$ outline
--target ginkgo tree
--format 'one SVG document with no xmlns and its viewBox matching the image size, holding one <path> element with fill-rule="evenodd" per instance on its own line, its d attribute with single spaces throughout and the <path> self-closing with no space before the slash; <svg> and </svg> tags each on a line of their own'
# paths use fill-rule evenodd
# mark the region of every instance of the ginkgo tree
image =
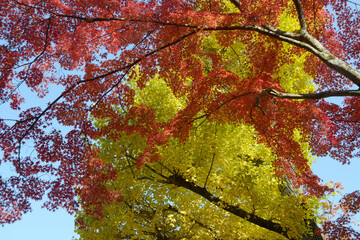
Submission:
<svg viewBox="0 0 360 240">
<path fill-rule="evenodd" d="M 100 139 L 96 145 L 97 157 L 91 160 L 96 168 L 93 177 L 100 177 L 103 171 L 107 171 L 109 167 L 116 169 L 118 175 L 116 179 L 100 186 L 110 191 L 122 191 L 122 200 L 113 203 L 102 202 L 89 204 L 88 193 L 84 197 L 83 210 L 77 215 L 77 231 L 83 239 L 255 239 L 281 239 L 287 237 L 293 239 L 298 237 L 311 238 L 316 230 L 316 221 L 321 220 L 317 214 L 321 199 L 311 196 L 303 196 L 284 178 L 276 177 L 273 163 L 276 158 L 269 147 L 259 141 L 257 132 L 252 126 L 244 123 L 232 124 L 198 119 L 185 142 L 181 142 L 175 138 L 170 139 L 166 145 L 158 148 L 159 161 L 145 164 L 140 170 L 137 160 L 147 147 L 147 139 L 138 133 L 112 132 Z M 134 106 L 151 107 L 154 111 L 153 117 L 161 123 L 168 121 L 186 106 L 186 97 L 176 98 L 163 79 L 155 75 L 142 90 L 135 87 Z M 302 142 L 301 147 L 309 162 L 312 160 L 309 154 L 309 144 Z M 96 120 L 96 127 L 101 128 L 106 127 L 109 119 Z M 293 137 L 297 141 L 301 140 L 300 131 L 295 131 Z M 126 114 L 126 110 L 119 107 L 119 114 Z M 82 186 L 89 191 L 90 186 Z"/>
<path fill-rule="evenodd" d="M 213 221 L 200 213 L 213 214 L 223 221 L 245 228 L 252 222 L 251 230 L 233 233 L 240 238 L 254 237 L 253 233 L 278 235 L 287 238 L 301 237 L 315 229 L 312 225 L 319 201 L 332 191 L 313 174 L 309 165 L 309 152 L 315 156 L 330 156 L 346 164 L 357 155 L 359 126 L 358 115 L 358 90 L 349 90 L 353 86 L 360 86 L 359 36 L 357 12 L 344 0 L 293 1 L 279 0 L 226 0 L 108 1 L 2 0 L 0 4 L 0 28 L 2 33 L 0 47 L 1 101 L 20 111 L 18 119 L 0 118 L 2 163 L 11 163 L 16 171 L 12 177 L 0 178 L 0 218 L 2 224 L 14 222 L 31 209 L 30 200 L 40 200 L 47 193 L 46 207 L 51 210 L 62 206 L 70 212 L 78 211 L 80 205 L 86 216 L 79 216 L 86 224 L 79 227 L 93 226 L 89 219 L 102 223 L 101 215 L 119 217 L 115 205 L 127 213 L 138 214 L 143 205 L 144 215 L 155 214 L 152 230 L 140 229 L 145 224 L 141 214 L 115 227 L 129 230 L 129 236 L 148 232 L 157 235 L 156 229 L 164 227 L 159 233 L 180 236 L 205 234 L 227 238 L 223 228 L 214 229 Z M 356 238 L 360 236 L 349 225 L 352 216 L 358 212 L 360 193 L 356 191 L 343 197 L 340 206 L 343 212 L 336 220 L 323 222 L 322 231 L 332 238 Z M 23 110 L 20 105 L 25 100 L 18 88 L 23 84 L 43 97 L 47 93 L 49 84 L 61 85 L 65 90 L 44 108 L 36 106 Z M 196 200 L 193 207 L 179 202 L 171 189 L 162 189 L 165 182 L 181 188 L 182 194 Z M 150 94 L 148 102 L 141 96 L 153 84 L 167 92 L 167 96 Z M 322 98 L 347 96 L 342 107 L 326 102 Z M 245 191 L 240 178 L 254 188 L 238 197 L 231 187 Z M 232 136 L 252 148 L 227 143 L 226 135 Z M 131 177 L 156 182 L 129 186 Z M 28 156 L 22 151 L 25 145 L 32 145 L 37 154 Z M 266 188 L 273 201 L 263 202 L 262 188 Z M 277 214 L 269 210 L 277 201 L 284 203 L 283 210 L 277 207 Z M 295 190 L 289 195 L 278 189 L 282 184 Z M 69 132 L 63 134 L 56 124 L 72 127 Z M 188 159 L 173 156 L 179 149 Z M 295 213 L 292 217 L 286 211 L 291 205 Z M 150 212 L 156 204 L 162 213 Z M 118 188 L 124 183 L 123 191 L 135 191 L 127 195 Z M 155 196 L 158 191 L 164 197 L 161 201 Z M 221 162 L 226 162 L 222 168 L 216 166 Z M 191 225 L 200 230 L 190 231 Z M 136 86 L 129 84 L 135 78 Z M 118 182 L 128 175 L 127 181 Z"/>
</svg>

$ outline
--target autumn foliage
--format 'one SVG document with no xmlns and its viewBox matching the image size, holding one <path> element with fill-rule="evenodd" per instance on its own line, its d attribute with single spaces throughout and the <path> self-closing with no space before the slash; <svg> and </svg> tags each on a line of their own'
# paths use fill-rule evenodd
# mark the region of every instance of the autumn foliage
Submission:
<svg viewBox="0 0 360 240">
<path fill-rule="evenodd" d="M 338 207 L 343 212 L 328 221 L 321 217 L 320 202 L 335 190 L 322 182 L 309 168 L 313 157 L 329 155 L 343 163 L 350 163 L 351 158 L 359 156 L 359 90 L 354 90 L 360 86 L 359 30 L 360 24 L 356 8 L 345 0 L 290 1 L 274 0 L 253 1 L 249 0 L 170 0 L 162 1 L 110 0 L 104 1 L 0 0 L 0 100 L 19 112 L 19 119 L 9 119 L 3 114 L 0 120 L 2 157 L 1 164 L 10 164 L 14 170 L 12 176 L 0 177 L 0 224 L 13 223 L 31 209 L 30 201 L 47 198 L 45 205 L 50 211 L 62 207 L 73 213 L 81 210 L 78 216 L 78 231 L 99 229 L 106 216 L 120 217 L 114 212 L 117 206 L 126 212 L 141 213 L 141 206 L 148 206 L 138 217 L 150 221 L 156 216 L 164 220 L 169 228 L 166 233 L 154 219 L 149 237 L 174 236 L 177 222 L 185 235 L 189 218 L 199 229 L 193 235 L 227 239 L 229 232 L 214 231 L 212 219 L 195 219 L 196 211 L 207 208 L 205 216 L 215 215 L 231 228 L 243 229 L 237 237 L 254 237 L 258 233 L 273 240 L 276 236 L 293 239 L 312 233 L 319 236 L 321 231 L 311 224 L 321 222 L 323 237 L 334 238 L 360 237 L 350 226 L 351 217 L 359 211 L 359 192 L 346 194 Z M 38 106 L 22 95 L 21 85 L 37 93 L 40 98 L 50 94 L 53 100 L 46 106 Z M 197 199 L 198 208 L 184 210 L 190 203 L 173 204 L 180 199 L 168 187 L 180 189 L 182 195 Z M 134 221 L 138 228 L 129 234 L 135 237 L 146 224 L 134 218 L 118 220 L 125 222 Z M 346 97 L 342 106 L 329 103 L 324 98 L 338 96 Z M 63 90 L 61 94 L 52 96 L 49 87 L 54 85 Z M 241 191 L 250 186 L 255 188 L 243 195 L 235 196 L 236 189 Z M 152 202 L 157 188 L 165 200 Z M 268 203 L 259 188 L 265 188 L 272 200 Z M 25 145 L 35 149 L 35 154 L 24 154 Z M 284 193 L 278 186 L 285 185 L 292 188 L 290 193 Z M 150 210 L 155 205 L 165 214 L 157 215 Z M 241 235 L 252 224 L 258 225 L 246 235 Z M 24 110 L 21 104 L 30 102 L 33 107 Z M 288 207 L 294 209 L 292 224 Z M 119 231 L 119 225 L 107 233 Z M 139 185 L 136 179 L 146 181 Z M 280 201 L 284 205 L 271 205 Z M 240 179 L 248 184 L 240 185 Z M 207 162 L 202 165 L 199 159 Z"/>
</svg>

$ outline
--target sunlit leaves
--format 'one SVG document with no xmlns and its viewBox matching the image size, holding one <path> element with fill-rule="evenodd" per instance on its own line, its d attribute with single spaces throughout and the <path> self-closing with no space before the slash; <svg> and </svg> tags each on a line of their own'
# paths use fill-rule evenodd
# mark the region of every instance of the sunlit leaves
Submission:
<svg viewBox="0 0 360 240">
<path fill-rule="evenodd" d="M 101 214 L 104 218 L 99 219 L 93 214 L 89 214 L 87 205 L 83 205 L 85 212 L 79 213 L 77 222 L 78 232 L 83 239 L 115 239 L 119 237 L 131 238 L 140 236 L 145 239 L 159 237 L 196 239 L 206 237 L 210 239 L 219 238 L 245 238 L 260 237 L 266 239 L 273 239 L 279 236 L 256 226 L 223 210 L 221 206 L 215 206 L 202 197 L 188 189 L 180 188 L 169 180 L 173 174 L 180 174 L 188 181 L 201 186 L 228 203 L 254 213 L 264 218 L 281 222 L 291 236 L 297 236 L 308 230 L 303 225 L 303 218 L 311 218 L 316 206 L 312 202 L 295 195 L 286 196 L 281 190 L 282 180 L 275 176 L 273 162 L 276 157 L 268 147 L 258 141 L 256 129 L 246 124 L 220 124 L 200 119 L 195 122 L 195 127 L 184 143 L 175 138 L 169 138 L 167 144 L 157 147 L 158 162 L 141 162 L 142 167 L 138 171 L 139 158 L 145 157 L 148 140 L 137 133 L 126 134 L 123 131 L 116 141 L 106 138 L 99 139 L 98 146 L 103 164 L 110 164 L 118 173 L 116 180 L 109 181 L 106 185 L 109 190 L 121 191 L 123 197 L 122 201 L 104 205 Z M 169 88 L 160 77 L 152 78 L 145 88 L 136 90 L 134 105 L 151 106 L 156 117 L 161 120 L 179 112 L 183 100 L 168 94 Z M 296 132 L 296 140 L 301 142 L 300 134 Z"/>
</svg>

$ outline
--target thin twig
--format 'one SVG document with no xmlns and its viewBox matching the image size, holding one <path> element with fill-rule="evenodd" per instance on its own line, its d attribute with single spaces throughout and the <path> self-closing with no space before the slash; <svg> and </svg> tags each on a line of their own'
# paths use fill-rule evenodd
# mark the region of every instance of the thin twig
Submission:
<svg viewBox="0 0 360 240">
<path fill-rule="evenodd" d="M 213 167 L 213 165 L 215 157 L 215 153 L 213 153 L 211 164 L 210 168 L 207 175 L 203 188 L 206 188 L 206 185 L 212 169 Z"/>
</svg>

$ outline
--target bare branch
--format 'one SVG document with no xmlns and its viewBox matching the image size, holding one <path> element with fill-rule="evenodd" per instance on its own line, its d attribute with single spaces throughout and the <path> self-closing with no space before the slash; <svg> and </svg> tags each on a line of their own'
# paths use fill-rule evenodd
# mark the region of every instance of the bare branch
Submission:
<svg viewBox="0 0 360 240">
<path fill-rule="evenodd" d="M 326 91 L 317 93 L 301 94 L 295 94 L 280 92 L 276 90 L 272 89 L 267 89 L 269 90 L 265 90 L 268 94 L 279 98 L 294 99 L 321 99 L 331 97 L 337 97 L 356 96 L 360 96 L 360 90 L 352 90 L 332 91 Z"/>
</svg>

